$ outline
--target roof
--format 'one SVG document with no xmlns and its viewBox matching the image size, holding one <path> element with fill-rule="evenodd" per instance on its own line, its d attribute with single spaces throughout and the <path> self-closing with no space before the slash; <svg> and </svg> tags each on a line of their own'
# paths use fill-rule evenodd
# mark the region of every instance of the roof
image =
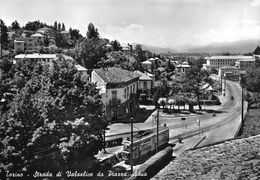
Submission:
<svg viewBox="0 0 260 180">
<path fill-rule="evenodd" d="M 253 59 L 240 59 L 236 61 L 241 62 L 246 62 L 250 61 L 254 62 L 256 60 L 252 58 Z"/>
<path fill-rule="evenodd" d="M 25 40 L 16 40 L 15 38 L 14 42 L 18 42 L 25 43 Z"/>
<path fill-rule="evenodd" d="M 220 69 L 238 69 L 239 71 L 239 68 L 235 66 L 224 66 L 219 68 Z"/>
<path fill-rule="evenodd" d="M 139 78 L 139 80 L 151 80 L 153 79 L 149 77 L 148 74 L 144 73 L 140 72 L 142 71 L 137 70 L 133 72 L 136 73 L 139 75 L 141 75 Z"/>
<path fill-rule="evenodd" d="M 241 179 L 245 178 L 250 179 L 259 179 L 259 159 L 260 135 L 245 138 L 232 140 L 202 148 L 197 148 L 199 149 L 185 151 L 177 158 L 168 165 L 157 175 L 153 179 L 159 180 L 180 179 Z"/>
<path fill-rule="evenodd" d="M 177 67 L 189 68 L 191 66 L 187 63 L 189 62 L 184 62 L 181 64 L 177 65 Z"/>
<path fill-rule="evenodd" d="M 252 56 L 210 56 L 212 57 L 207 57 L 207 59 L 252 59 Z"/>
<path fill-rule="evenodd" d="M 20 54 L 15 56 L 15 59 L 54 59 L 58 57 L 58 54 L 45 54 L 36 53 L 32 54 Z M 61 55 L 66 59 L 70 59 L 73 60 L 73 58 L 69 56 L 65 55 Z"/>
<path fill-rule="evenodd" d="M 101 78 L 107 83 L 123 83 L 131 81 L 131 80 L 136 79 L 140 77 L 140 75 L 136 74 L 136 73 L 125 70 L 115 67 L 111 67 L 107 68 L 103 68 L 97 69 L 92 70 Z"/>
<path fill-rule="evenodd" d="M 148 60 L 144 61 L 143 60 L 142 64 L 153 64 Z"/>
<path fill-rule="evenodd" d="M 77 65 L 74 66 L 76 67 L 78 71 L 87 71 L 87 69 L 86 68 L 82 66 L 77 64 Z"/>
<path fill-rule="evenodd" d="M 57 57 L 56 54 L 45 54 L 35 53 L 33 54 L 20 54 L 15 56 L 15 59 L 34 59 L 38 58 L 47 59 L 53 59 Z"/>
<path fill-rule="evenodd" d="M 69 31 L 62 31 L 59 33 L 64 34 L 69 34 Z"/>
<path fill-rule="evenodd" d="M 33 37 L 43 37 L 45 36 L 40 33 L 36 33 L 30 36 Z"/>
</svg>

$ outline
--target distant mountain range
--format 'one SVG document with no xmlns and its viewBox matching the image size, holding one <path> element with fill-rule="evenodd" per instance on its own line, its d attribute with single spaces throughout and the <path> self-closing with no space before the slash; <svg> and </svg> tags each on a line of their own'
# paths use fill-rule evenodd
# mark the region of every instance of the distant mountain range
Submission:
<svg viewBox="0 0 260 180">
<path fill-rule="evenodd" d="M 254 39 L 252 40 L 243 40 L 232 42 L 231 42 L 211 43 L 211 44 L 204 46 L 184 46 L 181 50 L 177 50 L 172 48 L 165 48 L 147 45 L 141 44 L 142 45 L 142 49 L 151 51 L 152 52 L 158 54 L 166 54 L 170 52 L 171 53 L 185 52 L 190 53 L 228 53 L 226 52 L 233 53 L 252 53 L 256 48 L 256 47 L 260 45 L 260 39 Z"/>
<path fill-rule="evenodd" d="M 147 50 L 153 53 L 158 54 L 166 54 L 170 52 L 173 53 L 178 51 L 172 48 L 166 48 L 155 46 L 150 45 L 140 44 L 141 45 L 143 50 Z M 139 43 L 133 43 L 133 47 L 134 46 Z"/>
<path fill-rule="evenodd" d="M 209 53 L 227 53 L 225 52 L 234 53 L 252 53 L 256 48 L 256 47 L 260 45 L 260 39 L 255 39 L 253 40 L 244 40 L 232 42 L 213 43 L 210 44 L 206 46 L 194 47 L 189 48 L 182 50 L 185 52 L 204 53 L 202 52 Z"/>
</svg>

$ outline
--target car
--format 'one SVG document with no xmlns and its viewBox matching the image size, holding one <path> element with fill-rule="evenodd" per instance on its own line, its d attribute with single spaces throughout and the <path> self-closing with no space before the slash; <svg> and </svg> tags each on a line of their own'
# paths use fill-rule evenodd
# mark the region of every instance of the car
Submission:
<svg viewBox="0 0 260 180">
<path fill-rule="evenodd" d="M 229 99 L 234 100 L 234 96 L 230 96 L 232 97 Z"/>
</svg>

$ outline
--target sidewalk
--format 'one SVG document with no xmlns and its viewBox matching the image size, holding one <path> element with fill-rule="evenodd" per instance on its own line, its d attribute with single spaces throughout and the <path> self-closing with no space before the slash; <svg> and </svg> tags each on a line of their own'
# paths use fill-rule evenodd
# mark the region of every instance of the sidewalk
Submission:
<svg viewBox="0 0 260 180">
<path fill-rule="evenodd" d="M 173 156 L 177 157 L 183 153 L 185 151 L 191 149 L 196 148 L 198 144 L 206 138 L 206 135 L 197 135 L 190 138 L 184 139 L 181 141 L 184 143 L 177 143 L 176 146 L 173 147 Z M 173 140 L 168 143 L 176 143 L 176 140 Z"/>
</svg>

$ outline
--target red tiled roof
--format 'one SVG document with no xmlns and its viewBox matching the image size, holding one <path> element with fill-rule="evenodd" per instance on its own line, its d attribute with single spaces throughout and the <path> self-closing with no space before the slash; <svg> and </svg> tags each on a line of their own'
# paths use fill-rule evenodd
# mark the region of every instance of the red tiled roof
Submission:
<svg viewBox="0 0 260 180">
<path fill-rule="evenodd" d="M 94 70 L 98 75 L 101 78 L 107 83 L 123 83 L 128 82 L 132 80 L 140 77 L 140 75 L 136 74 L 136 73 L 125 70 L 115 67 L 108 67 L 110 68 L 106 68 L 94 69 Z"/>
</svg>

